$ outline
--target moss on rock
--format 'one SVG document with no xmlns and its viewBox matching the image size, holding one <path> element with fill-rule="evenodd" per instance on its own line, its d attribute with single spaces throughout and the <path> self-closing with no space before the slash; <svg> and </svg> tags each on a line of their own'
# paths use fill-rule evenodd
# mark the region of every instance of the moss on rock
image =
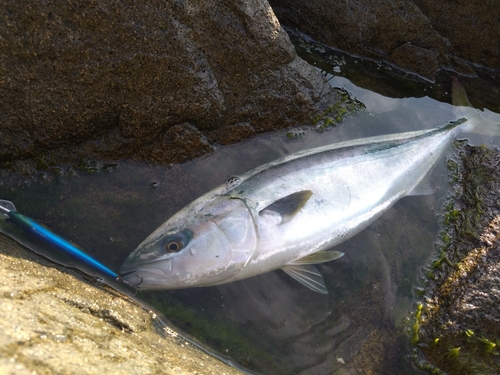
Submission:
<svg viewBox="0 0 500 375">
<path fill-rule="evenodd" d="M 439 257 L 433 261 L 427 271 L 426 292 L 418 306 L 410 332 L 411 342 L 418 349 L 414 354 L 418 367 L 432 374 L 497 374 L 500 370 L 500 312 L 498 308 L 500 300 L 500 202 L 498 198 L 500 190 L 500 154 L 484 147 L 472 147 L 468 145 L 459 144 L 460 151 L 458 161 L 449 163 L 452 167 L 453 192 L 443 217 L 443 227 L 439 249 Z"/>
</svg>

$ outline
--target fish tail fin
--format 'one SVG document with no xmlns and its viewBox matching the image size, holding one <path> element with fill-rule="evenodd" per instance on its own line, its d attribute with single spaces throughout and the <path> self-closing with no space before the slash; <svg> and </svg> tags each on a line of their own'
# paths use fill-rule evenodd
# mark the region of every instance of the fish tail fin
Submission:
<svg viewBox="0 0 500 375">
<path fill-rule="evenodd" d="M 452 101 L 452 105 L 456 106 L 467 107 L 473 108 L 473 107 L 469 101 L 465 88 L 461 82 L 460 82 L 456 76 L 453 76 L 452 79 L 451 91 Z"/>
<path fill-rule="evenodd" d="M 456 108 L 457 115 L 460 117 L 464 117 L 468 120 L 460 126 L 460 133 L 472 133 L 487 136 L 500 136 L 500 115 L 487 110 L 481 111 L 472 106 L 469 100 L 465 89 L 463 85 L 456 76 L 452 76 L 452 83 L 451 91 L 452 97 L 452 103 Z"/>
<path fill-rule="evenodd" d="M 460 126 L 457 133 L 470 133 L 482 136 L 493 137 L 500 137 L 500 114 L 495 113 L 487 110 L 483 111 L 469 107 L 458 107 L 459 111 L 457 115 L 466 119 Z"/>
<path fill-rule="evenodd" d="M 500 115 L 490 112 L 492 114 L 498 118 L 496 119 L 487 118 L 484 113 L 479 112 L 474 115 L 467 117 L 468 123 L 462 131 L 465 132 L 486 136 L 500 137 Z"/>
</svg>

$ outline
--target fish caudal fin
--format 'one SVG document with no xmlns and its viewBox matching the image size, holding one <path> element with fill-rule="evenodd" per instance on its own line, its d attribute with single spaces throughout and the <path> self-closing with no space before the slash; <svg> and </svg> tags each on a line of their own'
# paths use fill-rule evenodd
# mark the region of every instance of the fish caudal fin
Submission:
<svg viewBox="0 0 500 375">
<path fill-rule="evenodd" d="M 462 132 L 476 134 L 486 136 L 491 136 L 500 137 L 500 115 L 494 113 L 486 110 L 483 112 L 473 107 L 469 101 L 466 91 L 463 85 L 459 82 L 458 78 L 454 76 L 452 79 L 451 93 L 452 99 L 452 103 L 456 108 L 456 115 L 459 117 L 465 117 L 467 120 L 461 128 Z"/>
<path fill-rule="evenodd" d="M 492 112 L 484 113 L 472 108 L 464 108 L 469 111 L 475 111 L 475 113 L 464 113 L 470 125 L 468 128 L 466 126 L 463 130 L 463 132 L 481 135 L 491 137 L 500 137 L 500 115 L 496 114 Z M 490 118 L 485 117 L 487 114 Z"/>
<path fill-rule="evenodd" d="M 285 272 L 290 276 L 303 285 L 316 292 L 323 294 L 329 294 L 324 281 L 323 277 L 319 271 L 315 266 L 309 265 L 286 265 L 281 269 Z"/>
<path fill-rule="evenodd" d="M 464 87 L 455 75 L 452 78 L 451 94 L 452 98 L 452 103 L 454 106 L 458 106 L 473 107 L 469 101 L 466 91 Z"/>
</svg>

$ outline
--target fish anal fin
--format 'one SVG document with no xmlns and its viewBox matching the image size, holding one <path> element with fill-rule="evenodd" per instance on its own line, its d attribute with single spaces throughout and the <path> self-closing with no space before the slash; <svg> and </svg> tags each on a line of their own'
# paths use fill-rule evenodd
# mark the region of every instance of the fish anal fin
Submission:
<svg viewBox="0 0 500 375">
<path fill-rule="evenodd" d="M 407 195 L 409 196 L 428 195 L 433 195 L 434 193 L 434 189 L 432 186 L 430 179 L 431 173 L 429 172 L 428 174 L 423 177 L 421 181 L 409 191 Z"/>
<path fill-rule="evenodd" d="M 296 260 L 289 264 L 294 265 L 302 265 L 315 264 L 327 262 L 335 260 L 343 256 L 345 254 L 337 251 L 327 250 L 319 251 L 304 257 Z"/>
<path fill-rule="evenodd" d="M 303 285 L 316 292 L 323 294 L 329 294 L 324 281 L 323 277 L 317 268 L 311 265 L 286 265 L 281 269 L 285 272 L 290 276 Z"/>
<path fill-rule="evenodd" d="M 258 214 L 262 216 L 269 212 L 274 212 L 279 214 L 282 219 L 280 224 L 284 224 L 292 220 L 293 218 L 307 202 L 312 195 L 313 194 L 311 190 L 304 190 L 289 195 L 274 202 L 259 212 Z"/>
</svg>

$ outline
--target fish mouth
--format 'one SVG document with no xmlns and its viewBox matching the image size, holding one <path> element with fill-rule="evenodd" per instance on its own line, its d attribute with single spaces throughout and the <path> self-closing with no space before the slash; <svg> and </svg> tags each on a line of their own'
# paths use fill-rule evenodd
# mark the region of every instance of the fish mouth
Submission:
<svg viewBox="0 0 500 375">
<path fill-rule="evenodd" d="M 136 288 L 148 288 L 153 285 L 161 285 L 171 272 L 172 266 L 170 259 L 167 263 L 164 259 L 160 264 L 154 266 L 152 265 L 148 265 L 136 266 L 124 264 L 120 269 L 119 273 L 122 280 Z"/>
<path fill-rule="evenodd" d="M 123 272 L 120 276 L 121 280 L 123 280 L 125 283 L 137 288 L 143 283 L 144 279 L 142 276 L 135 271 L 130 271 L 130 272 L 123 274 Z"/>
<path fill-rule="evenodd" d="M 127 272 L 121 272 L 120 275 L 121 279 L 127 283 L 137 288 L 142 288 L 161 283 L 168 276 L 162 269 L 153 268 L 147 267 L 149 268 L 140 268 Z"/>
</svg>

